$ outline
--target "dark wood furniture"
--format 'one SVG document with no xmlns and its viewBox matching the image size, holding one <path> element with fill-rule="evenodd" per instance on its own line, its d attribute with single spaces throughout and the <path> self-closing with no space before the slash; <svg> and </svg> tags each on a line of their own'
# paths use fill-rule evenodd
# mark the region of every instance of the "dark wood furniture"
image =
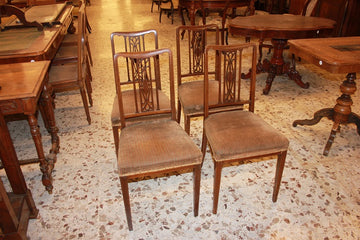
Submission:
<svg viewBox="0 0 360 240">
<path fill-rule="evenodd" d="M 191 25 L 195 25 L 195 14 L 203 8 L 208 9 L 224 9 L 227 2 L 226 0 L 202 0 L 202 4 L 200 0 L 179 0 L 179 10 L 182 21 L 182 24 L 185 25 L 185 19 L 183 13 L 185 11 L 187 11 L 189 15 Z M 250 10 L 252 13 L 255 11 L 254 6 L 254 1 L 252 0 L 229 0 L 228 3 L 228 8 L 234 8 L 244 6 L 250 6 Z"/>
<path fill-rule="evenodd" d="M 4 239 L 27 239 L 26 234 L 29 218 L 36 218 L 38 214 L 38 210 L 35 205 L 31 192 L 27 187 L 24 177 L 20 168 L 14 147 L 12 144 L 11 138 L 2 112 L 0 110 L 0 155 L 1 161 L 5 169 L 12 191 L 12 192 L 7 193 L 2 181 L 0 180 L 0 237 L 4 237 Z"/>
<path fill-rule="evenodd" d="M 356 92 L 356 72 L 360 72 L 360 37 L 343 37 L 339 38 L 309 39 L 289 40 L 290 51 L 303 59 L 332 73 L 347 73 L 346 80 L 341 84 L 340 89 L 342 95 L 336 100 L 337 104 L 332 108 L 325 108 L 320 110 L 315 113 L 313 118 L 308 120 L 297 120 L 293 122 L 293 126 L 302 125 L 313 125 L 319 122 L 324 116 L 334 121 L 334 122 L 331 132 L 323 153 L 326 157 L 328 155 L 337 131 L 341 130 L 339 125 L 344 124 L 353 123 L 357 125 L 357 131 L 360 136 L 360 116 L 351 111 L 351 106 L 353 102 L 350 96 Z"/>
<path fill-rule="evenodd" d="M 199 25 L 181 26 L 177 28 L 176 33 L 177 65 L 178 100 L 177 120 L 180 124 L 181 114 L 183 111 L 184 119 L 184 127 L 186 132 L 190 135 L 190 119 L 196 117 L 203 116 L 204 112 L 203 106 L 204 86 L 204 62 L 205 46 L 209 44 L 219 44 L 219 40 L 220 36 L 218 26 L 214 25 Z M 218 84 L 215 80 L 215 72 L 214 70 L 210 73 L 213 81 L 210 81 L 211 103 L 217 102 L 218 88 Z"/>
<path fill-rule="evenodd" d="M 27 62 L 31 61 L 50 60 L 54 57 L 67 31 L 72 25 L 72 12 L 73 6 L 66 4 L 56 4 L 55 8 L 59 11 L 54 11 L 54 5 L 34 6 L 27 11 L 32 14 L 26 14 L 26 18 L 29 21 L 35 21 L 41 23 L 41 21 L 45 21 L 44 23 L 45 27 L 39 32 L 37 28 L 31 27 L 24 27 L 21 23 L 17 23 L 15 18 L 13 22 L 7 23 L 5 30 L 0 32 L 0 64 L 8 63 Z M 46 13 L 52 12 L 54 15 L 49 15 L 43 14 L 39 16 L 39 12 Z M 59 5 L 63 6 L 59 9 Z"/>
<path fill-rule="evenodd" d="M 111 46 L 113 57 L 116 53 L 123 52 L 139 52 L 158 49 L 158 36 L 157 31 L 153 29 L 130 32 L 115 32 L 111 34 Z M 119 132 L 121 128 L 121 122 L 117 94 L 115 95 L 111 115 L 111 119 L 116 155 L 118 155 L 119 141 Z M 159 102 L 156 103 L 158 109 L 170 109 L 170 107 L 167 95 L 161 90 L 161 83 L 156 75 L 153 75 L 153 79 L 157 80 L 156 84 L 156 88 L 153 89 L 153 95 L 158 96 Z M 122 91 L 124 107 L 124 115 L 133 114 L 135 103 L 133 102 L 135 98 L 133 95 L 135 94 L 133 90 Z M 127 79 L 123 79 L 120 83 L 124 88 L 131 87 L 138 79 L 134 78 L 133 74 L 132 74 L 134 66 L 130 64 L 129 59 L 126 62 Z M 139 118 L 133 118 L 129 119 L 127 124 L 134 123 L 145 120 L 146 119 L 141 117 Z M 152 40 L 155 44 L 148 45 Z M 152 117 L 147 120 L 154 119 Z M 115 65 L 114 60 L 113 63 Z"/>
<path fill-rule="evenodd" d="M 244 56 L 245 52 L 250 52 L 252 68 L 255 68 L 256 62 L 256 44 L 252 43 L 247 44 L 223 46 L 225 45 L 208 45 L 205 50 L 204 113 L 202 151 L 204 159 L 208 142 L 214 163 L 214 182 L 213 205 L 213 214 L 217 213 L 222 168 L 231 165 L 233 162 L 243 164 L 252 159 L 258 159 L 264 156 L 277 156 L 277 160 L 274 187 L 272 200 L 276 203 L 280 185 L 289 143 L 286 137 L 284 136 L 254 113 L 256 76 L 255 71 L 251 75 L 250 84 L 245 84 L 241 78 L 241 74 L 244 70 L 244 60 L 249 58 Z M 216 68 L 219 92 L 217 100 L 214 104 L 210 102 L 209 79 L 208 71 L 214 67 Z M 209 58 L 214 55 L 216 56 L 215 65 L 209 63 Z M 240 110 L 228 110 L 230 106 L 243 108 Z M 216 112 L 211 111 L 216 108 Z M 264 158 L 268 160 L 272 158 Z"/>
<path fill-rule="evenodd" d="M 79 90 L 84 108 L 87 120 L 90 125 L 91 123 L 91 119 L 89 107 L 87 97 L 92 107 L 92 91 L 90 75 L 90 67 L 86 50 L 86 27 L 85 8 L 85 4 L 82 4 L 79 9 L 78 25 L 77 44 L 74 49 L 76 57 L 70 57 L 70 59 L 66 59 L 66 55 L 62 61 L 58 55 L 52 62 L 51 67 L 49 71 L 49 82 L 53 90 L 53 93 L 66 92 L 75 90 Z"/>
<path fill-rule="evenodd" d="M 129 191 L 128 184 L 130 180 L 139 180 L 145 176 L 165 176 L 162 174 L 182 173 L 186 171 L 192 171 L 194 175 L 194 216 L 198 215 L 200 189 L 201 169 L 201 163 L 202 155 L 200 150 L 185 131 L 176 121 L 175 94 L 173 66 L 173 57 L 170 49 L 160 49 L 146 52 L 139 52 L 117 53 L 113 56 L 116 88 L 119 109 L 121 122 L 121 128 L 117 161 L 122 193 L 129 230 L 133 230 L 132 222 Z M 126 59 L 129 60 L 133 70 L 132 74 L 134 81 L 130 86 L 135 94 L 131 94 L 133 106 L 126 106 L 124 100 L 128 97 L 121 88 L 120 80 L 121 72 L 126 73 Z M 170 90 L 168 101 L 170 108 L 164 109 L 159 108 L 159 96 L 156 94 L 157 90 L 157 79 L 161 81 L 161 78 L 165 78 Z M 128 125 L 128 121 L 132 118 L 153 117 L 166 114 L 165 119 L 144 120 L 137 123 Z M 132 112 L 125 112 L 124 109 L 132 107 Z M 160 66 L 159 59 L 165 60 Z"/>
<path fill-rule="evenodd" d="M 271 88 L 272 83 L 276 75 L 281 75 L 286 74 L 290 79 L 295 81 L 301 88 L 309 88 L 309 83 L 304 83 L 301 79 L 301 75 L 295 70 L 295 65 L 284 61 L 283 56 L 283 51 L 287 43 L 288 39 L 309 38 L 330 34 L 335 25 L 335 21 L 329 19 L 314 17 L 307 17 L 299 15 L 283 15 L 271 14 L 269 15 L 258 15 L 243 17 L 238 17 L 229 21 L 229 30 L 231 34 L 250 37 L 251 36 L 261 39 L 271 38 L 274 52 L 270 61 L 265 58 L 262 63 L 260 58 L 259 58 L 256 70 L 257 73 L 262 72 L 268 72 L 268 76 L 266 81 L 266 85 L 263 91 L 264 94 L 268 94 Z"/>
<path fill-rule="evenodd" d="M 161 23 L 162 12 L 168 16 L 168 19 L 171 15 L 171 22 L 173 25 L 174 19 L 174 15 L 175 11 L 178 11 L 179 0 L 160 0 L 159 11 L 159 22 Z"/>
<path fill-rule="evenodd" d="M 355 36 L 360 35 L 360 20 L 358 16 L 360 11 L 360 1 L 356 0 L 317 0 L 315 7 L 311 14 L 313 16 L 328 18 L 336 21 L 336 26 L 333 33 L 333 36 Z M 301 14 L 304 5 L 308 0 L 291 0 L 290 2 L 289 13 L 294 14 Z"/>
<path fill-rule="evenodd" d="M 57 134 L 58 128 L 56 127 L 51 94 L 51 88 L 48 82 L 48 75 L 49 61 L 41 61 L 37 62 L 33 62 L 9 64 L 4 64 L 0 65 L 0 109 L 3 115 L 7 116 L 19 114 L 23 114 L 27 116 L 31 134 L 35 143 L 38 159 L 32 160 L 30 162 L 40 161 L 40 169 L 43 175 L 42 182 L 48 192 L 51 193 L 53 188 L 51 175 L 56 159 L 56 155 L 59 150 L 59 139 Z M 46 157 L 44 152 L 36 113 L 39 108 L 44 119 L 45 125 L 48 131 L 51 135 L 52 146 L 49 155 Z M 10 142 L 8 145 L 13 144 Z M 7 139 L 3 141 L 9 141 Z"/>
</svg>

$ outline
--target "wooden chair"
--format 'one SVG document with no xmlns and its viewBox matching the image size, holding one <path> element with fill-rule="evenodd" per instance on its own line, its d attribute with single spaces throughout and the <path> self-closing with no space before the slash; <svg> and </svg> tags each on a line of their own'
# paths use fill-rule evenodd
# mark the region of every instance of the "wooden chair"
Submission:
<svg viewBox="0 0 360 240">
<path fill-rule="evenodd" d="M 156 30 L 150 29 L 152 30 L 147 30 L 132 32 L 115 32 L 111 34 L 111 41 L 112 55 L 114 56 L 119 52 L 140 52 L 142 51 L 158 49 L 158 35 Z M 111 116 L 111 120 L 113 131 L 114 140 L 116 155 L 119 145 L 119 131 L 121 127 L 120 115 L 117 97 L 119 97 L 116 94 L 114 101 Z M 170 107 L 167 95 L 161 91 L 161 82 L 156 78 L 154 79 L 157 80 L 156 89 L 159 96 L 159 105 L 160 109 L 164 108 L 167 109 Z M 125 89 L 133 85 L 134 79 L 132 76 L 134 69 L 132 69 L 130 65 L 128 60 L 126 60 L 127 77 L 120 83 Z M 130 90 L 125 93 L 127 97 L 123 99 L 125 106 L 129 106 L 124 108 L 125 114 L 134 111 L 130 106 L 134 106 L 133 99 L 134 101 L 133 91 Z M 151 41 L 155 44 L 152 46 L 147 45 L 146 43 Z M 134 122 L 140 119 L 133 118 L 128 120 Z M 115 66 L 114 57 L 113 59 L 114 68 Z M 157 115 L 153 117 L 158 117 L 162 115 Z M 144 120 L 142 117 L 140 120 Z"/>
<path fill-rule="evenodd" d="M 219 44 L 219 28 L 215 25 L 203 25 L 199 26 L 193 25 L 188 26 L 181 26 L 176 29 L 177 66 L 178 94 L 178 106 L 177 119 L 180 123 L 181 113 L 183 110 L 184 118 L 184 127 L 186 132 L 190 135 L 190 119 L 194 117 L 198 117 L 203 115 L 203 87 L 204 65 L 204 53 L 205 47 L 209 42 L 213 44 Z M 210 81 L 211 92 L 214 92 L 212 99 L 216 100 L 216 95 L 218 91 L 216 80 Z M 211 74 L 215 75 L 214 69 Z"/>
<path fill-rule="evenodd" d="M 90 65 L 93 66 L 93 62 L 90 45 L 89 42 L 88 33 L 91 33 L 91 27 L 89 22 L 88 19 L 86 11 L 86 5 L 83 1 L 79 1 L 78 5 L 74 6 L 75 7 L 79 10 L 78 11 L 76 15 L 78 17 L 80 13 L 79 14 L 81 6 L 84 6 L 84 10 L 83 8 L 85 19 L 85 28 L 89 31 L 85 31 L 85 40 L 86 52 Z M 77 44 L 77 35 L 78 33 L 73 34 L 69 33 L 67 33 L 64 38 L 62 42 L 62 46 L 76 46 Z"/>
<path fill-rule="evenodd" d="M 217 8 L 210 10 L 205 8 L 204 5 L 203 0 L 200 0 L 201 9 L 202 17 L 199 23 L 199 25 L 213 24 L 217 25 L 221 34 L 221 44 L 228 44 L 228 20 L 235 17 L 239 16 L 252 15 L 255 10 L 253 0 L 236 0 L 238 1 L 230 0 L 225 0 L 225 6 L 221 8 Z"/>
<path fill-rule="evenodd" d="M 241 72 L 249 68 L 242 63 L 246 59 L 251 59 L 252 68 L 255 69 L 256 65 L 256 44 L 247 44 L 226 46 L 212 45 L 207 46 L 205 52 L 205 79 L 203 137 L 202 146 L 203 158 L 205 155 L 208 142 L 214 163 L 214 182 L 213 205 L 213 213 L 216 214 L 217 210 L 220 187 L 221 173 L 223 167 L 232 162 L 245 163 L 247 160 L 267 156 L 277 155 L 277 163 L 273 196 L 272 200 L 276 202 L 289 143 L 286 137 L 285 137 L 254 113 L 256 75 L 254 70 L 252 73 L 250 82 L 241 81 Z M 209 75 L 207 72 L 209 69 L 209 54 L 214 51 L 218 53 L 215 66 L 219 81 L 219 92 L 224 93 L 218 99 L 217 104 L 210 104 Z M 243 106 L 248 105 L 248 110 L 224 111 L 211 114 L 210 109 L 214 108 L 227 107 L 233 105 Z M 247 57 L 246 53 L 251 51 L 251 58 Z"/>
<path fill-rule="evenodd" d="M 153 8 L 154 4 L 157 5 L 159 11 L 160 9 L 161 0 L 152 0 L 151 11 L 152 12 L 153 12 Z"/>
<path fill-rule="evenodd" d="M 174 12 L 178 10 L 179 0 L 160 0 L 160 4 L 159 9 L 160 7 L 159 20 L 160 24 L 161 22 L 162 13 L 165 12 L 169 18 L 171 15 L 171 22 L 173 25 L 174 19 Z"/>
<path fill-rule="evenodd" d="M 78 29 L 81 29 L 85 32 L 81 33 L 79 32 L 75 34 L 69 34 L 65 35 L 64 39 L 53 60 L 52 61 L 52 65 L 57 65 L 71 63 L 76 63 L 79 59 L 78 60 L 77 48 L 83 46 L 78 44 L 78 40 L 84 36 L 84 40 L 86 49 L 84 53 L 86 56 L 86 72 L 87 76 L 85 80 L 87 93 L 90 106 L 93 106 L 92 93 L 92 84 L 91 86 L 92 77 L 90 65 L 93 65 L 88 37 L 88 36 L 85 30 L 86 28 L 86 8 L 85 4 L 81 4 L 79 8 L 79 15 L 83 14 L 83 18 L 85 18 L 85 21 L 78 21 Z M 79 25 L 82 24 L 82 26 Z"/>
<path fill-rule="evenodd" d="M 82 99 L 83 104 L 87 118 L 88 123 L 91 124 L 91 120 L 87 98 L 85 88 L 89 89 L 90 80 L 87 68 L 87 59 L 85 49 L 85 20 L 84 11 L 80 11 L 79 17 L 78 21 L 80 21 L 78 32 L 78 45 L 76 50 L 77 52 L 77 60 L 73 62 L 62 64 L 55 63 L 51 65 L 49 73 L 49 82 L 53 89 L 54 93 L 69 91 L 79 88 Z M 89 94 L 89 100 L 91 97 Z M 88 89 L 88 93 L 90 92 Z"/>
<path fill-rule="evenodd" d="M 139 52 L 117 53 L 114 56 L 114 68 L 117 96 L 121 122 L 121 129 L 118 153 L 118 168 L 125 209 L 129 230 L 133 230 L 128 183 L 130 179 L 139 180 L 139 177 L 150 176 L 179 171 L 193 171 L 194 177 L 194 215 L 198 216 L 201 169 L 201 151 L 176 121 L 173 63 L 173 57 L 170 49 L 161 49 L 145 52 Z M 166 82 L 169 82 L 170 95 L 169 102 L 170 107 L 166 109 L 159 107 L 160 103 L 156 80 L 151 77 L 154 75 L 159 78 L 163 75 L 167 76 Z M 126 59 L 129 60 L 133 70 L 134 79 L 131 91 L 137 94 L 132 94 L 133 99 L 132 106 L 127 105 L 128 94 L 122 88 L 120 77 L 122 71 L 126 77 Z M 128 120 L 135 118 L 152 117 L 158 115 L 163 115 L 166 114 L 168 118 L 140 121 L 135 124 L 128 125 Z M 161 72 L 159 66 L 160 54 L 162 59 L 168 59 L 168 64 L 162 65 Z M 132 108 L 132 112 L 126 112 L 125 108 Z"/>
</svg>

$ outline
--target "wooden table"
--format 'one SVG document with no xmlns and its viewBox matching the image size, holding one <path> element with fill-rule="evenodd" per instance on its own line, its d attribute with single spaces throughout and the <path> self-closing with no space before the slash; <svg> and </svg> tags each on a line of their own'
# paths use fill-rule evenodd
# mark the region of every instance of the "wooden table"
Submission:
<svg viewBox="0 0 360 240">
<path fill-rule="evenodd" d="M 272 57 L 270 61 L 266 59 L 262 62 L 260 57 L 256 68 L 257 73 L 262 72 L 268 72 L 268 76 L 266 81 L 266 85 L 263 91 L 264 94 L 268 94 L 271 88 L 272 83 L 276 75 L 286 74 L 290 79 L 295 81 L 301 88 L 309 88 L 309 83 L 302 82 L 300 74 L 295 70 L 295 64 L 290 65 L 290 63 L 285 62 L 283 58 L 283 50 L 287 45 L 288 39 L 311 38 L 320 36 L 330 34 L 336 24 L 335 21 L 329 19 L 314 17 L 309 17 L 298 15 L 285 15 L 271 14 L 269 15 L 257 15 L 245 17 L 238 17 L 229 21 L 229 30 L 232 35 L 252 36 L 261 39 L 271 38 L 272 45 L 274 50 Z"/>
<path fill-rule="evenodd" d="M 35 62 L 8 64 L 0 65 L 0 110 L 4 116 L 8 115 L 25 114 L 27 117 L 33 139 L 35 143 L 37 153 L 40 164 L 40 169 L 43 175 L 42 183 L 50 194 L 53 188 L 51 175 L 56 159 L 56 155 L 59 150 L 59 139 L 57 134 L 58 128 L 56 127 L 51 94 L 51 87 L 48 81 L 48 69 L 51 61 L 39 61 Z M 52 145 L 49 156 L 45 157 L 36 114 L 38 107 L 43 115 L 46 128 L 51 135 Z M 0 141 L 9 141 L 7 139 Z"/>
<path fill-rule="evenodd" d="M 24 62 L 46 60 L 51 60 L 55 55 L 63 39 L 69 28 L 73 28 L 72 23 L 72 14 L 73 6 L 65 4 L 52 4 L 54 5 L 33 6 L 24 13 L 27 20 L 39 22 L 45 27 L 40 32 L 37 27 L 20 27 L 24 24 L 20 23 L 19 24 L 17 19 L 7 24 L 4 30 L 0 32 L 0 64 L 9 63 Z"/>
<path fill-rule="evenodd" d="M 351 111 L 351 106 L 353 102 L 350 96 L 356 92 L 356 85 L 355 81 L 356 77 L 356 72 L 360 72 L 360 37 L 345 37 L 341 38 L 309 39 L 289 40 L 290 51 L 305 60 L 332 73 L 347 73 L 346 79 L 340 86 L 340 90 L 342 94 L 336 101 L 336 105 L 332 108 L 325 108 L 315 112 L 313 119 L 297 120 L 293 122 L 293 126 L 302 125 L 313 125 L 319 122 L 324 116 L 334 121 L 334 123 L 330 135 L 324 150 L 323 155 L 327 156 L 328 155 L 336 134 L 336 132 L 340 130 L 340 124 L 345 124 L 352 123 L 356 124 L 358 133 L 360 136 L 360 116 Z"/>
<path fill-rule="evenodd" d="M 7 193 L 0 178 L 0 206 L 1 212 L 0 219 L 1 235 L 7 239 L 26 239 L 26 234 L 29 218 L 36 218 L 38 214 L 38 210 L 35 205 L 31 192 L 27 187 L 24 177 L 20 168 L 16 154 L 4 117 L 0 110 L 0 155 L 2 163 L 3 164 L 10 184 L 12 189 L 12 192 Z"/>
<path fill-rule="evenodd" d="M 180 15 L 182 20 L 182 24 L 185 25 L 185 20 L 183 15 L 183 11 L 186 10 L 188 11 L 191 25 L 196 25 L 195 22 L 195 16 L 197 12 L 198 11 L 202 9 L 201 2 L 200 0 L 179 0 L 179 7 L 178 5 Z M 202 0 L 204 10 L 205 9 L 223 9 L 225 8 L 226 0 Z M 251 2 L 252 4 L 252 10 L 254 13 L 254 0 L 230 0 L 229 3 L 229 8 L 234 8 L 244 6 L 249 6 Z"/>
</svg>

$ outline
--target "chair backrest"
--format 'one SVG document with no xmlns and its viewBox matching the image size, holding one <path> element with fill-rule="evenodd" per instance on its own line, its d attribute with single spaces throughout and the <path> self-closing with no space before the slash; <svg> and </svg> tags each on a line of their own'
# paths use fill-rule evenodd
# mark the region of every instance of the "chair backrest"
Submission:
<svg viewBox="0 0 360 240">
<path fill-rule="evenodd" d="M 219 44 L 219 28 L 214 24 L 207 25 L 197 26 L 198 25 L 182 26 L 178 27 L 176 31 L 177 64 L 177 73 L 178 85 L 180 85 L 183 80 L 196 80 L 196 77 L 200 79 L 204 74 L 204 58 L 205 48 L 208 43 L 213 44 Z M 215 74 L 214 70 L 210 73 Z"/>
<path fill-rule="evenodd" d="M 140 52 L 142 51 L 158 49 L 158 35 L 156 30 L 152 29 L 148 30 L 139 31 L 131 32 L 113 32 L 111 35 L 111 39 L 112 57 L 118 52 Z M 131 76 L 130 68 L 128 59 L 126 60 L 127 64 L 127 73 L 128 77 L 127 81 L 132 81 Z M 147 47 L 147 42 L 154 42 L 154 46 Z M 159 88 L 161 88 L 161 84 L 159 82 Z"/>
<path fill-rule="evenodd" d="M 141 52 L 125 52 L 115 53 L 113 57 L 114 63 L 114 71 L 116 90 L 118 98 L 121 126 L 123 129 L 126 125 L 126 120 L 133 118 L 137 118 L 146 117 L 152 115 L 162 114 L 163 115 L 171 113 L 171 119 L 176 120 L 175 98 L 174 87 L 173 58 L 172 53 L 170 49 L 158 49 L 156 50 Z M 166 77 L 165 81 L 169 83 L 170 96 L 169 101 L 170 109 L 165 109 L 160 107 L 159 94 L 160 90 L 156 86 L 158 81 L 161 81 L 162 76 Z M 131 67 L 133 80 L 126 87 L 121 82 L 121 77 L 127 74 L 120 74 L 126 72 L 126 59 L 128 60 Z M 135 106 L 125 106 L 123 98 L 130 96 L 134 99 L 131 101 Z M 160 65 L 159 61 L 161 55 L 162 59 L 166 59 L 166 53 L 168 56 L 168 65 Z M 133 112 L 125 111 L 125 107 L 128 109 L 133 109 Z M 134 93 L 133 94 L 124 95 L 130 92 Z"/>
<path fill-rule="evenodd" d="M 211 112 L 218 112 L 223 109 L 226 110 L 231 106 L 243 106 L 247 104 L 249 111 L 254 111 L 255 97 L 256 71 L 252 71 L 250 81 L 241 79 L 241 73 L 248 71 L 249 68 L 256 69 L 256 52 L 257 46 L 253 43 L 245 43 L 247 44 L 229 45 L 210 45 L 206 46 L 205 54 L 204 99 L 204 120 L 209 114 L 209 109 L 216 108 L 216 111 Z M 209 104 L 209 93 L 208 89 L 209 83 L 209 76 L 208 71 L 210 63 L 209 58 L 215 54 L 211 52 L 215 52 L 216 60 L 215 59 L 216 77 L 219 83 L 219 89 L 218 100 L 216 104 Z M 250 63 L 247 59 L 251 59 Z"/>
</svg>

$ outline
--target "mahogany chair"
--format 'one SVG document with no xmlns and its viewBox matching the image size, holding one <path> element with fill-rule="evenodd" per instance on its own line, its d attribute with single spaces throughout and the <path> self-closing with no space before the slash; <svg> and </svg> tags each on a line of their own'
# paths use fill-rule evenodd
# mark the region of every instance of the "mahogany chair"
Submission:
<svg viewBox="0 0 360 240">
<path fill-rule="evenodd" d="M 161 0 L 152 0 L 151 11 L 152 12 L 153 12 L 153 8 L 154 4 L 158 6 L 158 10 L 160 10 L 160 8 Z"/>
<path fill-rule="evenodd" d="M 115 32 L 111 34 L 111 46 L 112 50 L 113 62 L 115 68 L 115 61 L 114 56 L 119 52 L 142 52 L 142 51 L 158 49 L 158 35 L 156 30 L 150 29 L 152 30 L 147 30 L 132 32 Z M 111 116 L 111 120 L 113 132 L 115 148 L 116 155 L 119 145 L 119 131 L 121 127 L 120 115 L 118 103 L 117 96 L 115 96 Z M 161 89 L 161 82 L 154 76 L 157 81 L 156 88 L 156 92 L 159 96 L 159 108 L 162 109 L 164 108 L 167 109 L 170 107 L 167 96 Z M 133 75 L 134 71 L 127 58 L 126 63 L 126 69 L 127 77 L 120 83 L 124 88 L 128 88 L 134 84 L 134 80 Z M 127 97 L 123 99 L 125 106 L 133 106 L 134 92 L 129 90 L 125 93 Z M 124 107 L 125 114 L 134 110 L 130 107 Z M 140 119 L 133 118 L 128 121 L 135 122 Z M 145 43 L 154 42 L 154 45 L 149 45 Z M 153 117 L 158 117 L 162 115 L 156 115 Z M 143 120 L 142 118 L 139 120 Z"/>
<path fill-rule="evenodd" d="M 166 173 L 179 173 L 185 171 L 193 171 L 194 187 L 194 216 L 198 215 L 201 172 L 201 161 L 202 155 L 200 150 L 179 124 L 176 121 L 175 94 L 174 86 L 173 57 L 170 49 L 160 49 L 156 50 L 143 52 L 130 52 L 116 53 L 114 56 L 114 70 L 118 104 L 120 114 L 121 128 L 118 155 L 118 169 L 129 231 L 133 229 L 128 184 L 129 180 L 139 180 L 139 177 L 150 176 L 155 176 Z M 159 90 L 156 86 L 157 82 L 152 76 L 154 75 L 159 79 L 166 76 L 165 82 L 169 84 L 170 95 L 169 102 L 169 108 L 165 109 L 159 107 Z M 126 60 L 130 61 L 134 78 L 134 82 L 130 85 L 133 99 L 133 106 L 128 105 L 128 90 L 123 89 L 120 78 L 121 72 L 126 79 Z M 136 118 L 145 118 L 146 116 L 154 119 L 152 120 L 139 121 L 135 124 L 128 124 L 129 120 Z M 159 58 L 169 62 L 161 64 L 161 72 L 159 66 Z M 152 118 L 157 115 L 165 115 L 168 117 L 161 119 Z M 132 108 L 131 112 L 124 109 Z"/>
<path fill-rule="evenodd" d="M 245 59 L 251 59 L 252 68 L 256 68 L 256 45 L 248 42 L 248 44 L 223 46 L 219 45 L 207 45 L 205 52 L 205 71 L 204 104 L 203 138 L 202 145 L 203 159 L 205 156 L 207 144 L 209 145 L 214 163 L 214 181 L 213 204 L 213 214 L 217 213 L 222 168 L 230 163 L 236 162 L 242 164 L 251 159 L 274 155 L 277 156 L 277 164 L 275 178 L 275 183 L 272 200 L 275 202 L 277 199 L 289 142 L 285 137 L 254 113 L 256 76 L 255 71 L 252 72 L 250 82 L 241 79 L 241 73 L 250 67 L 243 63 Z M 219 95 L 217 104 L 210 104 L 211 92 L 209 89 L 209 74 L 206 73 L 209 69 L 209 57 L 211 52 L 217 52 L 217 56 L 215 66 L 219 81 L 219 91 L 223 94 Z M 233 105 L 248 106 L 248 110 L 222 111 L 211 113 L 212 108 L 219 109 L 223 107 L 228 107 Z"/>
<path fill-rule="evenodd" d="M 88 89 L 89 99 L 91 99 L 90 91 L 89 90 L 90 80 L 87 68 L 88 66 L 87 61 L 87 57 L 85 49 L 85 20 L 84 11 L 80 11 L 79 18 L 80 23 L 78 26 L 78 40 L 76 52 L 77 52 L 77 60 L 73 62 L 69 62 L 64 64 L 55 63 L 51 65 L 49 73 L 49 82 L 53 89 L 54 93 L 69 91 L 79 89 L 82 99 L 83 104 L 87 118 L 88 123 L 91 124 L 91 120 L 88 103 L 87 99 L 86 88 Z"/>
<path fill-rule="evenodd" d="M 200 0 L 200 4 L 201 8 L 202 18 L 199 23 L 199 25 L 213 24 L 217 25 L 221 34 L 221 44 L 228 44 L 228 20 L 235 17 L 239 16 L 252 15 L 255 10 L 254 5 L 254 0 L 236 0 L 238 1 L 230 0 L 225 0 L 225 4 L 223 7 L 210 10 L 205 8 L 204 5 L 203 0 Z"/>
<path fill-rule="evenodd" d="M 88 19 L 86 11 L 86 5 L 82 0 L 80 1 L 79 1 L 78 5 L 75 5 L 76 9 L 78 9 L 78 13 L 75 15 L 78 17 L 81 6 L 85 5 L 84 6 L 85 20 L 85 26 L 88 31 L 86 32 L 85 33 L 85 42 L 88 58 L 89 63 L 93 66 L 93 61 L 90 46 L 89 42 L 88 33 L 91 33 L 91 27 L 89 22 Z M 72 46 L 77 45 L 77 33 L 73 34 L 69 33 L 67 34 L 66 34 L 62 42 L 62 45 L 65 46 Z"/>
<path fill-rule="evenodd" d="M 78 30 L 82 30 L 82 33 L 78 32 L 76 34 L 72 34 L 68 33 L 64 38 L 61 45 L 52 61 L 52 65 L 57 65 L 71 63 L 77 63 L 78 59 L 77 49 L 83 45 L 79 45 L 79 38 L 84 40 L 86 49 L 84 53 L 86 56 L 86 72 L 87 76 L 85 80 L 89 103 L 91 107 L 93 105 L 92 94 L 92 84 L 91 86 L 92 77 L 90 65 L 93 66 L 89 43 L 88 36 L 86 32 L 86 6 L 80 2 L 79 13 L 79 17 L 82 13 L 82 17 L 85 21 L 78 19 Z"/>
<path fill-rule="evenodd" d="M 219 30 L 217 26 L 213 24 L 214 25 L 204 25 L 198 26 L 194 25 L 186 26 L 181 26 L 176 29 L 177 66 L 178 96 L 178 106 L 177 119 L 180 123 L 181 113 L 183 110 L 184 120 L 184 127 L 186 132 L 190 135 L 190 119 L 194 117 L 198 117 L 203 115 L 203 87 L 204 65 L 204 55 L 205 47 L 209 42 L 213 44 L 219 44 Z M 212 80 L 210 83 L 211 92 L 214 92 L 212 99 L 216 100 L 216 95 L 218 91 L 216 80 Z M 215 75 L 215 71 L 213 70 L 211 75 Z"/>
<path fill-rule="evenodd" d="M 159 7 L 160 11 L 159 16 L 159 21 L 161 24 L 161 20 L 162 14 L 163 12 L 167 14 L 168 17 L 172 16 L 171 17 L 171 22 L 173 25 L 174 19 L 174 12 L 178 10 L 179 0 L 160 0 L 160 4 Z"/>
</svg>

